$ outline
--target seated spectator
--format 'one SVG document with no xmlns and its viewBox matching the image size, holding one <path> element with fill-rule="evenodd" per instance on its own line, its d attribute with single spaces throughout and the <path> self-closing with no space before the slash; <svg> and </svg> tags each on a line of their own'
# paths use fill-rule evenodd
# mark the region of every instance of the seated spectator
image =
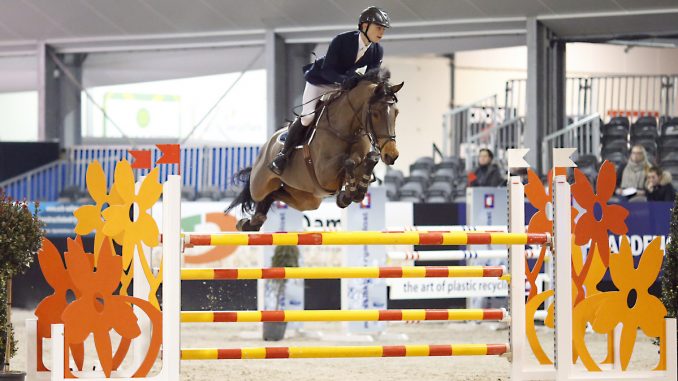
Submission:
<svg viewBox="0 0 678 381">
<path fill-rule="evenodd" d="M 651 166 L 647 158 L 646 151 L 642 145 L 634 145 L 631 150 L 630 156 L 628 162 L 622 172 L 622 177 L 618 194 L 622 194 L 626 196 L 643 196 L 644 192 L 646 175 Z"/>
<path fill-rule="evenodd" d="M 646 191 L 646 196 L 648 201 L 666 201 L 673 202 L 675 199 L 675 191 L 672 185 L 670 173 L 663 171 L 660 167 L 654 166 L 649 169 L 647 174 Z"/>
<path fill-rule="evenodd" d="M 501 171 L 497 165 L 493 161 L 493 154 L 491 150 L 484 148 L 479 151 L 478 160 L 478 167 L 474 170 L 473 174 L 475 178 L 470 182 L 470 187 L 497 187 L 505 185 L 505 180 L 501 173 Z"/>
</svg>

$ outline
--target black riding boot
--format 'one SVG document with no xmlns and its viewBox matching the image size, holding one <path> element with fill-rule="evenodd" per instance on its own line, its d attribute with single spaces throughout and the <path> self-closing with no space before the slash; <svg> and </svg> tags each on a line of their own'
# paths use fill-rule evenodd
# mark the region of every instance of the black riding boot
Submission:
<svg viewBox="0 0 678 381">
<path fill-rule="evenodd" d="M 273 159 L 268 168 L 278 175 L 282 175 L 291 154 L 294 149 L 300 142 L 304 134 L 305 129 L 301 122 L 301 118 L 297 118 L 289 127 L 286 139 L 284 143 L 284 146 L 280 153 Z"/>
</svg>

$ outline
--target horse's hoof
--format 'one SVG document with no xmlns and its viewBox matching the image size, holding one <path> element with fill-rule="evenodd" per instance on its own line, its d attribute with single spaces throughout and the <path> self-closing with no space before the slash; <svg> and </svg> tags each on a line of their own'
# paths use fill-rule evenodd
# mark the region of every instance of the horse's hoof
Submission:
<svg viewBox="0 0 678 381">
<path fill-rule="evenodd" d="M 356 192 L 352 198 L 352 201 L 357 203 L 361 203 L 365 197 L 366 193 L 366 191 L 364 192 L 359 192 L 361 191 L 357 192 Z"/>
<path fill-rule="evenodd" d="M 236 230 L 245 232 L 246 231 L 259 231 L 261 228 L 263 224 L 252 224 L 250 220 L 251 219 L 242 219 L 237 222 L 236 226 Z"/>
<path fill-rule="evenodd" d="M 347 207 L 351 204 L 352 200 L 350 196 L 347 192 L 343 191 L 337 195 L 336 199 L 336 203 L 338 207 L 343 209 Z"/>
<path fill-rule="evenodd" d="M 247 224 L 249 224 L 249 219 L 240 219 L 236 224 L 236 230 L 239 231 L 245 231 L 244 229 L 244 225 Z"/>
</svg>

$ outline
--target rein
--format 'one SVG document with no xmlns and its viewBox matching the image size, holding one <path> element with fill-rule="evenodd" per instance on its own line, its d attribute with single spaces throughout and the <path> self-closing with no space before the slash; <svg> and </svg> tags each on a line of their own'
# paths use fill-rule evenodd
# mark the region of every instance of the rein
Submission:
<svg viewBox="0 0 678 381">
<path fill-rule="evenodd" d="M 324 129 L 329 131 L 341 140 L 351 145 L 355 144 L 362 136 L 367 136 L 373 149 L 379 153 L 388 142 L 396 140 L 395 127 L 388 117 L 391 105 L 397 103 L 397 97 L 393 94 L 384 94 L 383 98 L 390 98 L 393 100 L 387 100 L 381 99 L 374 101 L 369 101 L 366 115 L 364 121 L 359 116 L 360 111 L 365 107 L 356 108 L 351 101 L 349 94 L 351 90 L 339 90 L 343 93 L 345 92 L 349 106 L 353 112 L 353 117 L 351 120 L 358 120 L 360 127 L 351 134 L 346 135 L 335 129 L 331 122 L 329 115 L 325 110 L 328 106 L 341 97 L 336 97 L 322 107 L 326 115 L 327 125 Z M 387 135 L 378 135 L 375 130 L 372 119 L 372 106 L 377 103 L 383 103 L 387 105 L 386 113 Z M 387 139 L 383 144 L 379 145 L 377 139 Z"/>
</svg>

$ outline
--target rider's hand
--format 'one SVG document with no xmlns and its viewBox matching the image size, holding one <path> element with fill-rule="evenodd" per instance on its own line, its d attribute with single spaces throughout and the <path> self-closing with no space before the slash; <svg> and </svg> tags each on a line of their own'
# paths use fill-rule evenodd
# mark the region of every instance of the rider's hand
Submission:
<svg viewBox="0 0 678 381">
<path fill-rule="evenodd" d="M 342 83 L 341 85 L 342 89 L 349 90 L 355 87 L 362 80 L 364 76 L 362 74 L 358 73 L 354 73 L 351 75 L 346 77 L 346 78 Z"/>
</svg>

